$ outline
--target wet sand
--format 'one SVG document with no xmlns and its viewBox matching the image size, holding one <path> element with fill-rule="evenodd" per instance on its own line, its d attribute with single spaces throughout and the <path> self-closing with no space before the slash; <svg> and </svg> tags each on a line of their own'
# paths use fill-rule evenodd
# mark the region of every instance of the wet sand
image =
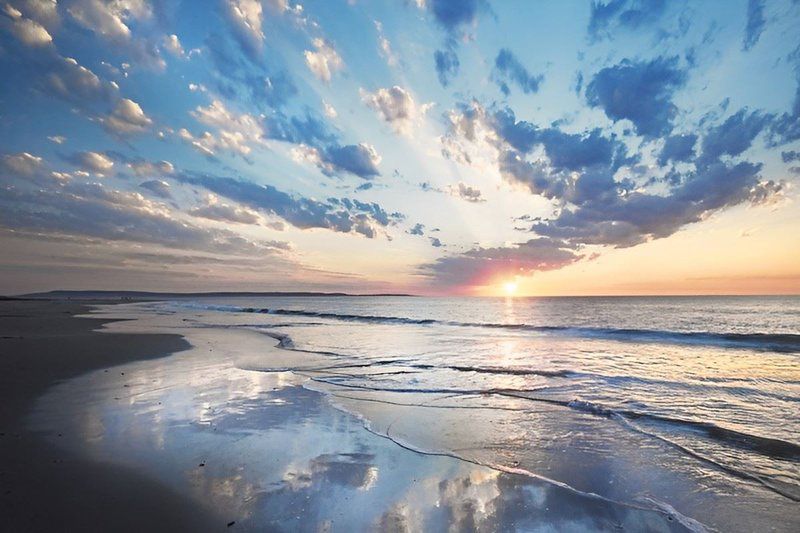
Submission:
<svg viewBox="0 0 800 533">
<path fill-rule="evenodd" d="M 35 400 L 51 385 L 96 369 L 110 367 L 132 361 L 165 356 L 189 348 L 188 343 L 178 335 L 98 333 L 94 330 L 110 320 L 74 317 L 89 310 L 88 303 L 1 300 L 0 305 L 0 475 L 0 531 L 126 531 L 189 530 L 200 531 L 225 529 L 225 521 L 187 498 L 129 467 L 93 461 L 53 444 L 26 427 L 24 421 Z"/>
<path fill-rule="evenodd" d="M 252 372 L 249 363 L 269 361 L 280 367 L 299 354 L 277 348 L 275 340 L 253 330 L 194 328 L 188 319 L 126 313 L 126 306 L 107 306 L 97 318 L 80 318 L 75 315 L 94 311 L 87 303 L 0 301 L 0 386 L 4 392 L 0 408 L 2 505 L 0 530 L 18 531 L 492 531 L 544 529 L 562 531 L 699 531 L 699 524 L 669 511 L 612 502 L 542 479 L 496 469 L 428 451 L 415 450 L 364 424 L 362 420 L 335 405 L 331 396 L 305 387 L 305 378 L 293 372 Z M 316 363 L 306 355 L 299 355 L 307 365 Z M 114 321 L 114 317 L 137 318 L 130 321 Z M 427 430 L 438 431 L 435 422 Z"/>
</svg>

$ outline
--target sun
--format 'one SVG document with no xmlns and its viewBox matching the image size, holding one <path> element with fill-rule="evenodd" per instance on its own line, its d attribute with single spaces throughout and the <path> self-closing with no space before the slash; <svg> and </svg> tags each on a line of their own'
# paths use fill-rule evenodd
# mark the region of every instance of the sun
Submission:
<svg viewBox="0 0 800 533">
<path fill-rule="evenodd" d="M 516 293 L 518 286 L 518 284 L 514 281 L 506 281 L 503 286 L 505 292 L 507 296 L 514 296 Z"/>
</svg>

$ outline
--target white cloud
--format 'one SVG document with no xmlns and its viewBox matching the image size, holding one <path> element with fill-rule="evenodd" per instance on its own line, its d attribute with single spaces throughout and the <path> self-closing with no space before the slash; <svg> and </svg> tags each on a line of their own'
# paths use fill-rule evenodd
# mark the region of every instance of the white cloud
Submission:
<svg viewBox="0 0 800 533">
<path fill-rule="evenodd" d="M 317 38 L 312 41 L 316 51 L 305 50 L 304 54 L 307 66 L 317 78 L 327 83 L 331 80 L 332 74 L 340 70 L 344 67 L 344 62 L 329 42 L 320 38 Z"/>
<path fill-rule="evenodd" d="M 140 38 L 133 38 L 131 30 L 126 22 L 133 20 L 140 22 L 147 21 L 152 18 L 153 12 L 149 0 L 115 0 L 111 1 L 91 0 L 68 0 L 66 10 L 77 23 L 111 43 L 125 48 L 127 52 L 133 55 L 139 63 L 162 70 L 166 64 L 160 56 L 156 44 Z"/>
<path fill-rule="evenodd" d="M 164 37 L 163 42 L 164 44 L 164 48 L 177 57 L 181 58 L 186 55 L 182 45 L 179 39 L 176 34 L 172 34 Z"/>
<path fill-rule="evenodd" d="M 62 144 L 66 141 L 66 137 L 58 135 L 54 135 L 56 136 L 48 136 L 47 139 L 56 144 Z"/>
<path fill-rule="evenodd" d="M 114 133 L 121 135 L 128 135 L 142 132 L 149 128 L 152 124 L 152 120 L 147 116 L 139 105 L 130 99 L 122 98 L 117 103 L 111 114 L 101 120 L 105 128 Z"/>
<path fill-rule="evenodd" d="M 27 46 L 36 47 L 49 45 L 52 41 L 52 37 L 46 28 L 38 22 L 32 19 L 24 17 L 22 12 L 8 4 L 6 4 L 3 11 L 8 18 L 11 19 L 11 30 L 17 39 Z"/>
<path fill-rule="evenodd" d="M 485 200 L 482 195 L 482 192 L 476 187 L 468 185 L 463 182 L 459 182 L 456 184 L 452 184 L 447 187 L 447 191 L 453 196 L 457 197 L 469 202 L 475 203 L 484 202 Z"/>
<path fill-rule="evenodd" d="M 360 95 L 362 100 L 367 106 L 376 111 L 381 119 L 391 124 L 394 129 L 400 133 L 409 134 L 414 125 L 427 111 L 432 106 L 428 104 L 418 106 L 409 92 L 397 85 L 390 88 L 381 88 L 373 93 L 360 89 Z"/>
<path fill-rule="evenodd" d="M 21 152 L 16 154 L 5 154 L 0 160 L 3 168 L 19 176 L 32 176 L 42 165 L 42 158 L 26 152 Z"/>
<path fill-rule="evenodd" d="M 150 177 L 171 174 L 174 172 L 174 166 L 168 161 L 160 161 L 156 162 L 144 161 L 135 161 L 127 164 L 134 174 L 140 177 Z"/>
<path fill-rule="evenodd" d="M 264 144 L 264 130 L 260 120 L 256 117 L 245 113 L 239 114 L 227 109 L 221 101 L 216 100 L 206 107 L 199 106 L 191 113 L 197 120 L 206 125 L 215 127 L 217 131 L 216 136 L 207 131 L 200 137 L 195 137 L 184 128 L 179 131 L 179 136 L 190 143 L 197 149 L 207 155 L 214 155 L 218 149 L 224 149 L 247 156 L 251 151 L 253 144 Z"/>
<path fill-rule="evenodd" d="M 329 118 L 336 118 L 338 115 L 338 113 L 334 106 L 333 106 L 326 101 L 323 100 L 324 111 L 325 115 Z"/>
<path fill-rule="evenodd" d="M 102 153 L 90 151 L 78 153 L 72 156 L 70 160 L 72 163 L 80 167 L 85 171 L 94 173 L 103 176 L 110 172 L 114 166 L 114 161 L 106 155 Z"/>
<path fill-rule="evenodd" d="M 260 0 L 228 0 L 228 11 L 233 21 L 241 32 L 249 39 L 258 46 L 262 45 L 264 38 L 264 34 L 262 30 L 263 10 Z"/>
<path fill-rule="evenodd" d="M 60 97 L 66 100 L 84 105 L 100 101 L 112 101 L 118 90 L 117 84 L 101 80 L 94 72 L 78 63 L 74 58 L 66 58 L 60 58 L 46 75 L 46 81 L 49 88 Z"/>
<path fill-rule="evenodd" d="M 197 217 L 223 222 L 231 222 L 243 224 L 259 224 L 261 218 L 258 213 L 250 209 L 221 202 L 217 196 L 213 194 L 208 194 L 204 205 L 194 207 L 189 212 L 190 215 Z"/>
<path fill-rule="evenodd" d="M 386 61 L 388 66 L 395 66 L 398 62 L 398 58 L 393 50 L 390 42 L 383 32 L 383 26 L 381 22 L 375 20 L 374 24 L 378 33 L 378 39 L 380 54 Z"/>
</svg>

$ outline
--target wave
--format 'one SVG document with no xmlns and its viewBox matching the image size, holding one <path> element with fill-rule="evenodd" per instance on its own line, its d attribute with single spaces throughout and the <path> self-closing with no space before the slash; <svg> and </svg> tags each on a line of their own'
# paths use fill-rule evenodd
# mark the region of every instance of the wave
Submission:
<svg viewBox="0 0 800 533">
<path fill-rule="evenodd" d="M 210 305 L 205 307 L 210 310 L 268 314 L 286 316 L 296 316 L 354 322 L 385 324 L 434 325 L 525 331 L 562 336 L 598 339 L 607 339 L 626 342 L 645 342 L 675 344 L 703 345 L 734 348 L 741 348 L 790 353 L 800 352 L 800 334 L 743 333 L 687 332 L 641 329 L 570 326 L 553 326 L 516 323 L 466 322 L 393 316 L 365 315 L 276 308 L 252 308 L 221 305 Z M 202 304 L 191 304 L 193 308 L 199 308 Z"/>
<path fill-rule="evenodd" d="M 362 384 L 346 383 L 338 380 L 316 377 L 311 377 L 313 381 L 341 387 L 382 392 L 433 394 L 448 394 L 469 396 L 486 395 L 496 395 L 561 406 L 585 413 L 611 419 L 622 417 L 627 420 L 638 420 L 655 422 L 702 435 L 709 439 L 737 448 L 753 451 L 769 457 L 796 461 L 800 461 L 800 445 L 774 438 L 763 437 L 726 428 L 712 423 L 679 418 L 632 410 L 610 408 L 596 403 L 576 399 L 568 400 L 538 396 L 531 396 L 525 393 L 540 392 L 540 389 L 522 390 L 493 388 L 489 389 L 422 388 L 408 387 L 381 387 Z"/>
</svg>

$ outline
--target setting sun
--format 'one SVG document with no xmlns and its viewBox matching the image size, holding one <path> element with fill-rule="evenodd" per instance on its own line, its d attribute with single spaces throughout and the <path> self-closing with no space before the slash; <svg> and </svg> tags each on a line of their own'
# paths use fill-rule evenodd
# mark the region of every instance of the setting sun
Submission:
<svg viewBox="0 0 800 533">
<path fill-rule="evenodd" d="M 514 296 L 516 293 L 518 286 L 518 284 L 514 281 L 509 281 L 504 283 L 504 290 L 507 296 Z"/>
</svg>

